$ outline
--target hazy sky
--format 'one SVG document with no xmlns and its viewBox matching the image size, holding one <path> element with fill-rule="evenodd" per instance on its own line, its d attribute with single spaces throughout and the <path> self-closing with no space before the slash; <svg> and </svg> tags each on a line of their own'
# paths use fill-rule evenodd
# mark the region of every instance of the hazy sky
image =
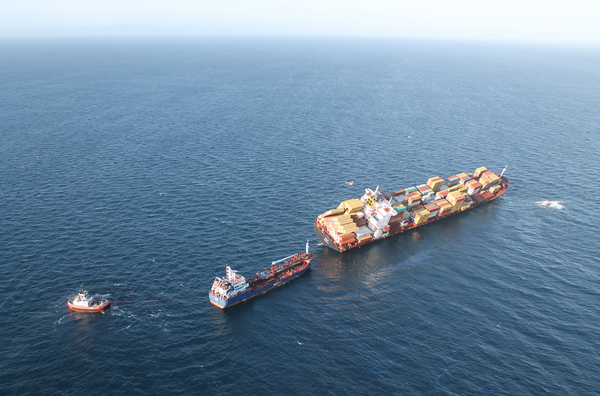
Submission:
<svg viewBox="0 0 600 396">
<path fill-rule="evenodd" d="M 402 36 L 489 39 L 572 41 L 600 42 L 600 0 L 571 0 L 559 1 L 525 0 L 397 0 L 343 0 L 213 0 L 172 0 L 168 1 L 138 0 L 0 0 L 0 35 L 125 34 L 284 34 Z"/>
</svg>

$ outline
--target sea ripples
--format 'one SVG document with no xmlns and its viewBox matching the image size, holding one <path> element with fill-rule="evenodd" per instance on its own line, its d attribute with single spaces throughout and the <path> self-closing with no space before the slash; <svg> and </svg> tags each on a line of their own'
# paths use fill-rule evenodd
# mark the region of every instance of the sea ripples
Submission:
<svg viewBox="0 0 600 396">
<path fill-rule="evenodd" d="M 600 272 L 596 258 L 597 210 L 590 202 L 600 193 L 590 179 L 598 153 L 598 54 L 591 49 L 581 49 L 587 56 L 563 57 L 564 49 L 520 46 L 355 39 L 154 39 L 103 40 L 57 40 L 40 47 L 34 40 L 0 42 L 1 75 L 0 218 L 0 307 L 4 344 L 0 346 L 0 393 L 176 394 L 204 393 L 227 394 L 594 394 L 600 365 L 598 283 Z M 395 190 L 484 165 L 499 173 L 507 163 L 510 186 L 505 196 L 485 206 L 342 255 L 322 247 L 311 228 L 314 217 L 344 200 L 360 196 L 365 187 Z M 303 250 L 308 238 L 315 256 L 312 270 L 287 286 L 223 312 L 202 299 L 177 300 L 205 296 L 215 276 L 222 276 L 228 264 L 248 277 L 278 258 Z M 111 297 L 113 308 L 99 315 L 67 313 L 66 301 L 82 283 L 93 294 Z"/>
</svg>

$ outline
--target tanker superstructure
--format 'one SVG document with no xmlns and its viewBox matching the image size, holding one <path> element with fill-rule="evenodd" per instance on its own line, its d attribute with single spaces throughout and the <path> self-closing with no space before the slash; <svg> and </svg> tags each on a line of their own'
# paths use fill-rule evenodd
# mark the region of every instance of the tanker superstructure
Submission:
<svg viewBox="0 0 600 396">
<path fill-rule="evenodd" d="M 368 187 L 362 197 L 343 201 L 337 208 L 330 210 L 318 216 L 314 225 L 315 232 L 324 245 L 337 251 L 342 252 L 393 236 L 473 208 L 494 200 L 505 192 L 509 184 L 504 175 L 506 169 L 499 175 L 490 171 L 485 167 L 479 167 L 473 174 L 462 173 L 443 179 L 439 177 L 432 177 L 425 184 L 398 190 L 389 194 L 380 191 L 378 186 L 374 191 Z"/>
</svg>

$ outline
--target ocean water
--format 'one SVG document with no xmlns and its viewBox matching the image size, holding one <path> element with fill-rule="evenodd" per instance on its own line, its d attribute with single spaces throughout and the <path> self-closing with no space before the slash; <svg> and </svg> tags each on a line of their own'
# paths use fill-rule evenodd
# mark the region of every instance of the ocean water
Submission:
<svg viewBox="0 0 600 396">
<path fill-rule="evenodd" d="M 600 291 L 598 177 L 600 142 L 600 47 L 586 46 L 347 38 L 182 38 L 0 39 L 0 372 L 0 393 L 118 395 L 146 394 L 491 395 L 591 395 L 600 393 Z M 339 255 L 320 244 L 311 227 L 316 216 L 346 199 L 359 197 L 366 187 L 391 191 L 484 166 L 498 173 L 508 164 L 509 191 L 493 203 L 393 238 Z M 248 277 L 277 259 L 303 250 L 307 239 L 315 256 L 312 270 L 289 285 L 223 312 L 205 298 L 215 276 L 222 276 L 228 264 Z M 69 313 L 66 303 L 82 283 L 90 292 L 118 302 L 102 315 Z"/>
</svg>

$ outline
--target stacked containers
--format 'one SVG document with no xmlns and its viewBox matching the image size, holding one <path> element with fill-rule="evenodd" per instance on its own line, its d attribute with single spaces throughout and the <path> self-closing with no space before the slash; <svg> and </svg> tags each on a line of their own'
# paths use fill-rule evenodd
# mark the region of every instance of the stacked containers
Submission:
<svg viewBox="0 0 600 396">
<path fill-rule="evenodd" d="M 447 196 L 451 191 L 450 189 L 446 189 L 446 190 L 441 191 L 437 193 L 436 192 L 436 196 L 441 198 L 443 199 L 447 197 Z"/>
<path fill-rule="evenodd" d="M 430 193 L 430 192 L 433 193 L 433 191 L 428 185 L 424 184 L 416 187 L 418 191 L 420 191 L 422 195 L 426 195 Z"/>
<path fill-rule="evenodd" d="M 360 227 L 367 229 L 366 224 L 374 231 L 388 230 L 393 231 L 397 228 L 407 226 L 412 215 L 416 224 L 421 224 L 433 218 L 469 208 L 472 203 L 469 196 L 465 197 L 465 193 L 473 196 L 477 194 L 496 194 L 500 189 L 500 178 L 485 167 L 479 167 L 473 174 L 461 173 L 449 177 L 445 180 L 437 176 L 429 179 L 425 184 L 396 191 L 388 196 L 381 195 L 391 204 L 393 208 L 381 208 L 377 201 L 377 193 L 367 188 L 364 195 L 359 199 L 354 199 L 342 202 L 338 208 L 326 212 L 318 217 L 318 222 L 326 226 L 339 241 L 351 241 L 353 237 L 358 239 L 373 237 L 369 235 L 355 235 L 354 232 Z M 341 216 L 346 215 L 351 215 L 350 219 Z M 367 216 L 362 217 L 363 213 Z"/>
<path fill-rule="evenodd" d="M 433 203 L 425 205 L 425 209 L 427 209 L 430 213 L 428 217 L 430 219 L 431 219 L 437 216 L 439 210 L 439 206 L 436 203 Z"/>
<path fill-rule="evenodd" d="M 464 173 L 460 173 L 457 175 L 459 178 L 459 183 L 464 185 L 466 182 L 472 179 L 469 175 L 463 172 Z"/>
<path fill-rule="evenodd" d="M 413 208 L 419 204 L 422 198 L 422 196 L 420 192 L 419 191 L 415 191 L 410 193 L 405 196 L 405 201 L 407 205 L 408 208 Z"/>
<path fill-rule="evenodd" d="M 482 184 L 475 180 L 470 180 L 464 184 L 467 188 L 467 193 L 470 195 L 478 194 L 482 187 Z"/>
<path fill-rule="evenodd" d="M 360 199 L 356 198 L 351 200 L 343 201 L 338 207 L 338 209 L 342 208 L 344 209 L 346 214 L 350 214 L 359 212 L 363 208 L 364 204 Z"/>
<path fill-rule="evenodd" d="M 343 244 L 351 243 L 356 238 L 353 232 L 358 230 L 358 228 L 351 217 L 351 215 L 345 214 L 347 215 L 342 215 L 323 217 L 319 218 L 318 220 L 327 230 L 336 242 Z"/>
<path fill-rule="evenodd" d="M 494 186 L 489 189 L 490 193 L 495 194 L 501 189 L 501 186 L 500 185 L 496 185 Z"/>
<path fill-rule="evenodd" d="M 404 204 L 398 204 L 392 207 L 398 212 L 399 213 L 401 213 L 408 209 L 407 208 Z"/>
<path fill-rule="evenodd" d="M 436 202 L 436 203 L 440 209 L 439 210 L 438 215 L 440 216 L 445 215 L 449 213 L 451 213 L 453 207 L 454 206 L 445 199 L 441 199 L 437 201 Z"/>
<path fill-rule="evenodd" d="M 477 168 L 473 175 L 474 178 L 479 179 L 483 173 L 487 171 L 488 169 L 485 167 L 480 167 L 478 168 Z"/>
<path fill-rule="evenodd" d="M 390 201 L 390 205 L 391 203 L 392 207 L 402 206 L 404 202 L 404 196 L 400 196 L 402 197 L 393 197 Z"/>
<path fill-rule="evenodd" d="M 448 189 L 447 191 L 452 192 L 460 190 L 460 189 L 464 187 L 463 186 L 462 184 L 457 184 L 453 186 Z"/>
<path fill-rule="evenodd" d="M 412 212 L 414 223 L 418 225 L 425 223 L 429 218 L 430 213 L 427 209 L 423 208 L 417 210 Z"/>
<path fill-rule="evenodd" d="M 405 194 L 405 190 L 401 189 L 402 190 L 395 191 L 392 195 L 394 201 L 397 202 L 402 202 L 404 199 L 406 192 Z"/>
<path fill-rule="evenodd" d="M 473 199 L 472 201 L 471 197 L 465 197 L 465 202 L 464 200 L 463 204 L 461 208 L 461 212 L 462 211 L 469 209 L 473 203 Z"/>
<path fill-rule="evenodd" d="M 341 214 L 345 211 L 344 210 L 343 208 L 339 208 L 337 209 L 333 209 L 326 212 L 320 215 L 318 218 L 322 218 L 328 216 L 334 215 Z"/>
<path fill-rule="evenodd" d="M 401 220 L 402 220 L 402 213 L 400 213 L 395 210 L 394 211 L 388 222 L 390 224 L 398 222 Z"/>
<path fill-rule="evenodd" d="M 485 190 L 489 189 L 489 188 L 499 184 L 500 180 L 499 176 L 490 171 L 485 171 L 482 175 L 478 181 L 482 184 L 482 188 Z"/>
<path fill-rule="evenodd" d="M 354 233 L 350 233 L 348 234 L 342 235 L 338 237 L 337 242 L 342 245 L 350 244 L 356 242 L 356 237 Z"/>
<path fill-rule="evenodd" d="M 450 212 L 453 213 L 461 209 L 463 203 L 465 199 L 463 195 L 459 192 L 451 192 L 453 193 L 449 193 L 447 199 L 450 204 L 452 204 L 452 208 Z"/>
<path fill-rule="evenodd" d="M 459 183 L 459 178 L 456 174 L 455 176 L 451 176 L 446 179 L 446 185 L 449 187 L 451 187 Z"/>
<path fill-rule="evenodd" d="M 344 214 L 346 215 L 341 215 L 333 217 L 332 222 L 333 229 L 339 234 L 345 234 L 357 231 L 358 228 L 349 214 Z"/>
<path fill-rule="evenodd" d="M 444 180 L 437 176 L 435 177 L 433 177 L 428 180 L 427 185 L 428 186 L 435 192 L 441 191 L 440 190 L 441 188 L 444 183 Z"/>
</svg>

